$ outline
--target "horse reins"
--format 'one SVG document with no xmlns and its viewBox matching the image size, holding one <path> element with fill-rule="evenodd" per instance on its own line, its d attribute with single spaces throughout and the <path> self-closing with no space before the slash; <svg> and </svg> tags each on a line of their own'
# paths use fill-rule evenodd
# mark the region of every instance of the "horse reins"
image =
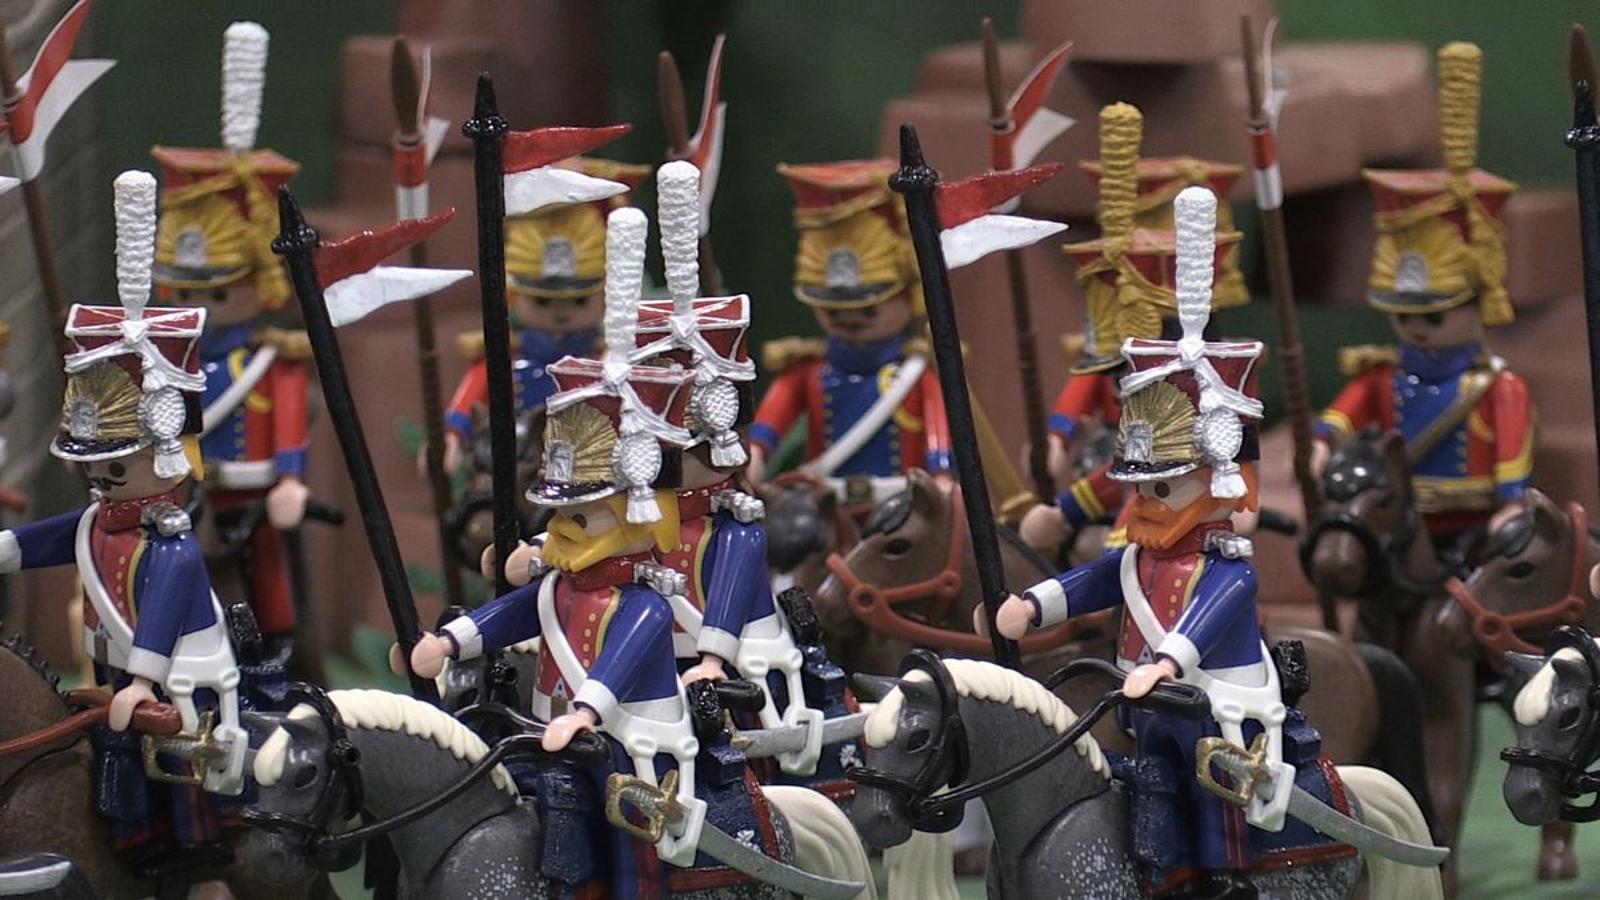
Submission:
<svg viewBox="0 0 1600 900">
<path fill-rule="evenodd" d="M 1557 778 L 1564 797 L 1576 799 L 1592 794 L 1598 795 L 1585 806 L 1563 803 L 1560 818 L 1565 821 L 1583 823 L 1600 820 L 1600 771 L 1591 771 L 1586 768 L 1600 753 L 1600 653 L 1589 633 L 1578 627 L 1563 625 L 1552 634 L 1544 652 L 1548 657 L 1563 649 L 1574 649 L 1584 660 L 1590 680 L 1583 709 L 1580 735 L 1570 752 L 1562 755 L 1531 748 L 1507 748 L 1500 753 L 1501 759 L 1511 765 L 1537 769 Z M 1583 532 L 1575 532 L 1575 538 Z"/>
<path fill-rule="evenodd" d="M 70 692 L 65 698 L 68 707 L 86 707 L 51 725 L 33 732 L 0 742 L 0 758 L 19 755 L 43 748 L 107 722 L 111 696 L 100 690 L 84 689 Z M 130 727 L 138 733 L 160 736 L 177 735 L 182 729 L 181 716 L 175 708 L 165 704 L 147 703 L 135 709 Z"/>
<path fill-rule="evenodd" d="M 1421 530 L 1420 517 L 1414 508 L 1409 508 L 1399 530 L 1387 538 L 1380 537 L 1370 526 L 1348 511 L 1322 513 L 1309 528 L 1299 548 L 1301 568 L 1308 579 L 1312 579 L 1314 551 L 1324 534 L 1333 531 L 1344 532 L 1356 540 L 1370 563 L 1366 570 L 1366 578 L 1358 594 L 1366 594 L 1376 590 L 1386 582 L 1412 594 L 1423 595 L 1436 594 L 1453 577 L 1445 565 L 1436 576 L 1415 576 L 1406 568 L 1404 560 Z"/>
<path fill-rule="evenodd" d="M 1575 625 L 1581 622 L 1588 608 L 1586 558 L 1582 548 L 1587 531 L 1587 513 L 1580 504 L 1569 503 L 1566 510 L 1572 529 L 1572 546 L 1569 583 L 1565 595 L 1555 602 L 1529 610 L 1512 613 L 1500 613 L 1489 609 L 1474 596 L 1463 580 L 1454 576 L 1445 583 L 1446 591 L 1471 619 L 1473 635 L 1491 666 L 1498 670 L 1504 667 L 1504 655 L 1507 650 L 1536 655 L 1541 652 L 1539 647 L 1522 638 L 1518 633 L 1553 626 Z"/>
<path fill-rule="evenodd" d="M 836 551 L 825 560 L 828 571 L 847 592 L 847 606 L 856 619 L 874 633 L 905 641 L 917 646 L 975 655 L 989 655 L 994 647 L 988 638 L 963 630 L 939 627 L 948 622 L 952 605 L 961 595 L 963 584 L 961 570 L 968 548 L 963 497 L 959 489 L 950 491 L 950 529 L 944 562 L 937 574 L 905 585 L 882 587 L 868 582 L 851 569 L 847 560 Z M 1059 646 L 1072 638 L 1079 624 L 1069 620 L 1046 630 L 1025 636 L 1018 642 L 1021 652 L 1038 652 Z M 931 602 L 924 622 L 903 615 L 896 607 L 920 601 Z"/>
</svg>

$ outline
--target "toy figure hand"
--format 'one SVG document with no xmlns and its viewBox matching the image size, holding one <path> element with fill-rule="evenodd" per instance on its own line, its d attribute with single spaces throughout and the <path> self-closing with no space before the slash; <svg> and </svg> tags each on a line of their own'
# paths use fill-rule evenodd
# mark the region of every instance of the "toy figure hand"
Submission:
<svg viewBox="0 0 1600 900">
<path fill-rule="evenodd" d="M 506 567 L 506 580 L 514 587 L 524 586 L 532 580 L 533 568 L 542 559 L 542 544 L 537 545 L 519 540 L 517 548 L 509 555 Z M 491 556 L 491 569 L 493 548 L 491 545 L 487 551 Z"/>
<path fill-rule="evenodd" d="M 1171 660 L 1163 658 L 1154 663 L 1142 665 L 1138 667 L 1126 677 L 1121 691 L 1128 699 L 1138 699 L 1147 695 L 1161 681 L 1172 680 L 1177 677 L 1177 667 Z"/>
<path fill-rule="evenodd" d="M 1486 526 L 1488 532 L 1493 533 L 1510 520 L 1522 514 L 1525 508 L 1521 500 L 1512 500 L 1501 506 L 1490 518 Z"/>
<path fill-rule="evenodd" d="M 1058 490 L 1071 483 L 1073 479 L 1072 467 L 1067 444 L 1064 438 L 1059 435 L 1051 433 L 1047 438 L 1047 467 Z M 1026 462 L 1019 471 L 1027 471 Z"/>
<path fill-rule="evenodd" d="M 285 476 L 268 493 L 266 497 L 267 520 L 277 530 L 291 530 L 299 527 L 303 522 L 310 491 L 298 477 Z"/>
<path fill-rule="evenodd" d="M 1061 544 L 1068 536 L 1069 526 L 1064 513 L 1055 504 L 1041 503 L 1028 510 L 1021 521 L 1018 531 L 1024 542 L 1030 547 L 1050 557 L 1054 557 Z"/>
<path fill-rule="evenodd" d="M 684 672 L 681 679 L 686 685 L 702 680 L 721 681 L 726 680 L 727 676 L 724 671 L 724 661 L 719 657 L 710 653 L 702 655 L 700 662 Z"/>
<path fill-rule="evenodd" d="M 463 441 L 459 434 L 448 430 L 445 435 L 445 440 L 443 458 L 443 468 L 446 473 L 454 473 L 462 466 L 464 454 Z"/>
<path fill-rule="evenodd" d="M 1597 598 L 1600 598 L 1600 563 L 1590 569 L 1589 578 L 1589 583 L 1591 594 Z"/>
<path fill-rule="evenodd" d="M 748 450 L 749 460 L 746 470 L 747 478 L 752 485 L 760 485 L 764 483 L 767 464 L 766 452 L 762 447 L 752 442 Z"/>
<path fill-rule="evenodd" d="M 121 732 L 127 730 L 135 710 L 140 704 L 157 701 L 150 680 L 136 676 L 130 684 L 116 692 L 110 704 L 108 723 L 112 731 Z"/>
<path fill-rule="evenodd" d="M 547 725 L 541 743 L 542 748 L 547 752 L 554 753 L 565 749 L 575 735 L 581 731 L 595 731 L 596 720 L 594 712 L 581 707 L 578 711 L 558 716 Z"/>
<path fill-rule="evenodd" d="M 1025 636 L 1033 624 L 1034 614 L 1033 604 L 1014 594 L 1008 596 L 999 609 L 996 618 L 996 624 L 1001 635 L 1011 640 L 1018 640 Z M 976 612 L 982 616 L 981 605 Z M 987 622 L 984 622 L 984 632 L 987 632 Z"/>
<path fill-rule="evenodd" d="M 425 632 L 412 649 L 410 660 L 410 671 L 423 678 L 436 678 L 442 671 L 446 660 L 455 654 L 453 642 L 437 634 Z"/>
<path fill-rule="evenodd" d="M 1260 516 L 1259 508 L 1232 512 L 1230 518 L 1233 530 L 1239 535 L 1248 536 L 1254 534 L 1258 527 Z"/>
<path fill-rule="evenodd" d="M 1309 464 L 1309 469 L 1312 477 L 1320 481 L 1331 456 L 1331 448 L 1327 441 L 1317 439 L 1312 442 Z"/>
</svg>

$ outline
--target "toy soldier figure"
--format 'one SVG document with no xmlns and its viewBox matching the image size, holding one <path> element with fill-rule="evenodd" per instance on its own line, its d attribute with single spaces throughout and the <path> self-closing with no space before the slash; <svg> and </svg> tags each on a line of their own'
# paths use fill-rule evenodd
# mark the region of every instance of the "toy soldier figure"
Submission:
<svg viewBox="0 0 1600 900">
<path fill-rule="evenodd" d="M 934 473 L 950 472 L 949 438 L 942 397 L 925 351 L 911 346 L 909 331 L 921 315 L 920 285 L 901 201 L 888 189 L 887 178 L 897 168 L 892 161 L 881 159 L 778 167 L 788 179 L 796 199 L 795 222 L 799 235 L 794 288 L 796 297 L 814 311 L 826 341 L 783 340 L 767 345 L 767 367 L 779 373 L 762 399 L 750 428 L 752 481 L 760 482 L 774 448 L 802 414 L 808 419 L 804 470 L 831 481 L 847 505 L 867 508 L 905 488 L 903 471 L 918 467 Z"/>
<path fill-rule="evenodd" d="M 240 21 L 224 33 L 222 149 L 154 148 L 153 155 L 162 167 L 163 199 L 157 242 L 155 280 L 165 301 L 208 311 L 199 351 L 206 384 L 200 445 L 208 473 L 206 499 L 214 515 L 225 518 L 231 510 L 264 503 L 269 526 L 252 534 L 240 572 L 217 573 L 218 578 L 239 578 L 272 657 L 288 656 L 296 617 L 286 546 L 279 532 L 300 527 L 309 497 L 306 485 L 310 348 L 304 333 L 267 326 L 263 317 L 280 309 L 291 295 L 286 273 L 269 247 L 277 229 L 276 189 L 296 173 L 298 165 L 268 149 L 253 150 L 259 118 L 268 35 L 258 24 Z"/>
<path fill-rule="evenodd" d="M 1173 680 L 1203 688 L 1212 699 L 1213 717 L 1200 722 L 1163 712 L 1138 711 L 1131 718 L 1137 749 L 1131 779 L 1140 796 L 1133 819 L 1152 870 L 1152 887 L 1167 890 L 1198 868 L 1197 896 L 1255 897 L 1246 876 L 1260 842 L 1244 823 L 1274 832 L 1283 831 L 1290 784 L 1297 780 L 1280 734 L 1288 713 L 1281 700 L 1278 676 L 1260 636 L 1250 542 L 1231 530 L 1229 514 L 1257 505 L 1257 431 L 1263 408 L 1256 396 L 1256 365 L 1263 347 L 1259 342 L 1205 342 L 1214 259 L 1216 198 L 1208 189 L 1188 188 L 1178 197 L 1177 285 L 1181 340 L 1130 338 L 1124 343 L 1125 373 L 1119 381 L 1123 404 L 1111 477 L 1137 486 L 1127 526 L 1129 544 L 1005 600 L 996 621 L 1002 634 L 1016 640 L 1028 630 L 1119 604 L 1125 608 L 1116 662 L 1128 674 L 1123 690 L 1131 698 L 1143 697 L 1158 681 Z M 1220 735 L 1239 748 L 1264 735 L 1265 771 L 1274 784 L 1241 807 L 1228 804 L 1195 778 L 1197 740 Z M 1316 774 L 1319 765 L 1303 765 L 1306 774 Z M 1149 816 L 1150 805 L 1166 808 Z"/>
<path fill-rule="evenodd" d="M 567 356 L 593 357 L 599 348 L 601 319 L 604 313 L 603 291 L 607 212 L 628 205 L 627 191 L 598 201 L 547 206 L 529 214 L 509 217 L 505 223 L 506 284 L 521 331 L 516 337 L 513 373 L 519 419 L 544 405 L 555 384 L 545 371 L 548 365 Z M 446 410 L 446 471 L 454 471 L 462 465 L 474 434 L 474 417 L 487 407 L 488 379 L 480 331 L 459 335 L 458 348 L 471 361 Z M 578 156 L 557 165 L 634 190 L 649 173 L 649 167 Z"/>
<path fill-rule="evenodd" d="M 1117 383 L 1125 365 L 1119 349 L 1128 337 L 1158 338 L 1175 329 L 1176 312 L 1173 201 L 1179 190 L 1198 183 L 1223 198 L 1239 173 L 1238 167 L 1186 158 L 1141 160 L 1142 113 L 1129 103 L 1114 103 L 1103 108 L 1100 115 L 1100 160 L 1082 164 L 1098 184 L 1100 238 L 1063 247 L 1077 264 L 1077 279 L 1087 296 L 1087 326 L 1082 352 L 1055 403 L 1049 422 L 1051 468 L 1058 484 L 1066 484 L 1054 507 L 1042 506 L 1032 510 L 1022 526 L 1030 545 L 1052 552 L 1067 534 L 1093 522 L 1114 520 L 1123 503 L 1122 487 L 1103 467 L 1084 476 L 1069 471 L 1066 452 L 1088 422 L 1096 422 L 1115 429 L 1120 412 Z M 1249 300 L 1237 263 L 1239 234 L 1219 220 L 1215 309 L 1236 306 Z"/>
<path fill-rule="evenodd" d="M 50 446 L 54 456 L 79 463 L 95 498 L 88 507 L 0 533 L 0 572 L 75 564 L 84 594 L 84 642 L 100 680 L 114 688 L 108 727 L 94 734 L 100 770 L 98 809 L 110 820 L 117 845 L 155 855 L 165 799 L 153 795 L 143 773 L 138 735 L 126 732 L 135 707 L 160 698 L 179 708 L 185 732 L 197 738 L 209 729 L 225 751 L 223 762 L 199 772 L 202 784 L 173 787 L 171 829 L 186 854 L 215 852 L 223 836 L 217 809 L 201 789 L 235 795 L 241 790 L 247 737 L 239 725 L 237 686 L 239 675 L 222 610 L 211 589 L 202 554 L 177 497 L 184 480 L 203 474 L 196 441 L 204 379 L 197 350 L 207 312 L 203 309 L 148 308 L 155 215 L 155 180 L 145 172 L 126 172 L 116 181 L 118 291 L 122 306 L 74 305 L 65 328 L 74 350 L 64 361 L 68 377 L 60 429 Z"/>
<path fill-rule="evenodd" d="M 1531 477 L 1535 416 L 1525 383 L 1481 345 L 1485 327 L 1511 323 L 1514 314 L 1506 288 L 1506 238 L 1500 214 L 1515 185 L 1475 167 L 1482 51 L 1473 44 L 1452 43 L 1439 50 L 1441 114 L 1445 169 L 1417 171 L 1368 170 L 1365 174 L 1376 200 L 1377 237 L 1370 276 L 1368 304 L 1386 313 L 1401 344 L 1397 352 L 1386 347 L 1348 348 L 1340 361 L 1352 379 L 1320 418 L 1312 466 L 1319 476 L 1329 456 L 1329 442 L 1370 426 L 1398 430 L 1405 439 L 1417 505 L 1436 544 L 1453 556 L 1500 509 L 1519 504 Z"/>
</svg>

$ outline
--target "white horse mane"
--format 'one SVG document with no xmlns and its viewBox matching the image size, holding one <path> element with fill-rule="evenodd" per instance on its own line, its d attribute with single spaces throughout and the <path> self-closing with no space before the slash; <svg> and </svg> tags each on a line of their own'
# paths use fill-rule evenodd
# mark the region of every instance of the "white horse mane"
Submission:
<svg viewBox="0 0 1600 900">
<path fill-rule="evenodd" d="M 349 728 L 405 733 L 414 737 L 430 740 L 438 747 L 470 765 L 480 761 L 489 751 L 488 746 L 461 722 L 435 707 L 404 695 L 373 689 L 330 690 L 327 695 L 337 710 L 344 725 Z M 289 732 L 279 726 L 257 752 L 253 769 L 255 780 L 263 786 L 272 786 L 282 777 L 290 740 Z M 503 766 L 496 765 L 489 776 L 496 787 L 514 797 L 519 796 L 509 773 Z M 288 718 L 296 721 L 316 718 L 317 712 L 310 705 L 300 704 L 290 711 Z"/>
<path fill-rule="evenodd" d="M 1079 719 L 1075 712 L 1039 682 L 1013 670 L 984 661 L 964 659 L 946 659 L 944 663 L 959 694 L 972 699 L 1008 705 L 1014 709 L 1034 715 L 1043 724 L 1060 734 L 1069 730 Z M 882 699 L 866 721 L 864 737 L 869 747 L 881 748 L 895 738 L 905 697 L 898 685 Z M 1109 779 L 1110 771 L 1099 745 L 1088 732 L 1074 742 L 1075 751 L 1100 775 Z M 913 670 L 904 677 L 905 681 L 927 681 L 930 677 L 925 671 Z"/>
<path fill-rule="evenodd" d="M 1581 661 L 1583 657 L 1579 651 L 1569 646 L 1560 649 L 1545 662 L 1539 670 L 1517 694 L 1513 707 L 1514 717 L 1517 723 L 1526 727 L 1535 725 L 1542 721 L 1548 713 L 1556 681 L 1556 672 L 1553 664 L 1555 660 Z M 1600 639 L 1596 639 L 1596 645 L 1600 647 Z"/>
</svg>

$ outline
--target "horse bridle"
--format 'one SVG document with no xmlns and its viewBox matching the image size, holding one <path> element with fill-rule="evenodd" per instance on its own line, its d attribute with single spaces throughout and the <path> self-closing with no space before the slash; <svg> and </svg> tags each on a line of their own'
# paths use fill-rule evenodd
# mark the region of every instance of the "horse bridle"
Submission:
<svg viewBox="0 0 1600 900">
<path fill-rule="evenodd" d="M 1299 553 L 1300 564 L 1308 580 L 1313 578 L 1313 556 L 1316 546 L 1327 533 L 1336 531 L 1348 534 L 1357 541 L 1369 563 L 1364 581 L 1357 593 L 1365 596 L 1388 583 L 1411 594 L 1426 595 L 1438 593 L 1452 575 L 1445 565 L 1436 576 L 1415 577 L 1406 567 L 1404 559 L 1422 529 L 1418 512 L 1408 507 L 1399 530 L 1387 537 L 1380 536 L 1366 523 L 1349 511 L 1324 512 L 1312 523 L 1300 544 Z"/>
<path fill-rule="evenodd" d="M 972 655 L 988 655 L 994 651 L 990 639 L 965 630 L 955 630 L 940 626 L 948 622 L 952 604 L 960 597 L 963 586 L 961 570 L 968 549 L 964 499 L 957 488 L 950 492 L 950 529 L 944 562 L 937 574 L 908 584 L 892 587 L 882 587 L 868 582 L 851 569 L 847 560 L 835 551 L 825 560 L 828 571 L 847 592 L 846 604 L 852 615 L 872 632 L 919 646 Z M 1080 625 L 1069 620 L 1044 631 L 1029 634 L 1017 642 L 1022 653 L 1037 652 L 1059 646 L 1072 638 Z M 896 606 L 919 601 L 931 602 L 925 621 L 918 621 L 898 612 Z"/>
<path fill-rule="evenodd" d="M 1557 601 L 1529 610 L 1513 613 L 1500 613 L 1489 609 L 1475 597 L 1462 579 L 1453 576 L 1445 584 L 1445 590 L 1471 619 L 1473 636 L 1490 666 L 1498 671 L 1504 668 L 1504 654 L 1509 651 L 1538 655 L 1540 648 L 1521 637 L 1518 633 L 1553 626 L 1570 626 L 1581 622 L 1588 608 L 1587 583 L 1587 560 L 1584 551 L 1587 528 L 1587 513 L 1581 505 L 1569 502 L 1566 510 L 1572 530 L 1572 547 L 1569 583 L 1565 594 Z"/>
<path fill-rule="evenodd" d="M 1564 821 L 1584 823 L 1600 820 L 1600 771 L 1586 768 L 1600 755 L 1600 654 L 1591 635 L 1579 626 L 1563 625 L 1552 634 L 1545 649 L 1547 657 L 1562 649 L 1574 649 L 1584 661 L 1589 677 L 1589 684 L 1583 704 L 1579 738 L 1567 754 L 1557 754 L 1530 748 L 1509 748 L 1501 751 L 1501 759 L 1512 766 L 1523 766 L 1543 771 L 1558 780 L 1563 797 L 1575 800 L 1593 794 L 1598 795 L 1584 806 L 1563 802 L 1560 817 Z"/>
<path fill-rule="evenodd" d="M 330 771 L 320 788 L 309 813 L 305 816 L 247 808 L 240 816 L 251 827 L 298 836 L 305 845 L 308 856 L 319 864 L 333 864 L 347 844 L 336 844 L 326 828 L 333 817 L 337 800 L 335 788 L 341 785 L 345 791 L 345 802 L 340 819 L 347 822 L 361 815 L 364 804 L 364 791 L 360 771 L 360 752 L 351 739 L 337 708 L 324 690 L 318 686 L 300 683 L 290 689 L 285 698 L 287 709 L 293 710 L 302 704 L 312 709 L 326 731 L 329 745 L 326 755 Z"/>
<path fill-rule="evenodd" d="M 1066 731 L 1057 735 L 1027 757 L 983 779 L 968 782 L 970 761 L 965 722 L 960 715 L 959 692 L 941 657 L 931 651 L 920 649 L 912 651 L 901 664 L 900 677 L 917 670 L 927 674 L 939 698 L 940 712 L 917 770 L 910 778 L 865 765 L 853 767 L 846 774 L 852 781 L 887 792 L 901 803 L 914 830 L 933 833 L 949 832 L 961 823 L 966 803 L 1007 786 L 1029 774 L 1076 743 L 1111 709 L 1124 704 L 1162 710 L 1197 720 L 1210 713 L 1210 702 L 1205 693 L 1194 686 L 1170 682 L 1158 684 L 1146 697 L 1131 702 L 1118 688 L 1106 693 Z M 1120 682 L 1124 675 L 1114 664 L 1101 659 L 1083 658 L 1065 664 L 1042 683 L 1051 691 L 1063 683 L 1086 674 L 1106 674 Z"/>
</svg>

